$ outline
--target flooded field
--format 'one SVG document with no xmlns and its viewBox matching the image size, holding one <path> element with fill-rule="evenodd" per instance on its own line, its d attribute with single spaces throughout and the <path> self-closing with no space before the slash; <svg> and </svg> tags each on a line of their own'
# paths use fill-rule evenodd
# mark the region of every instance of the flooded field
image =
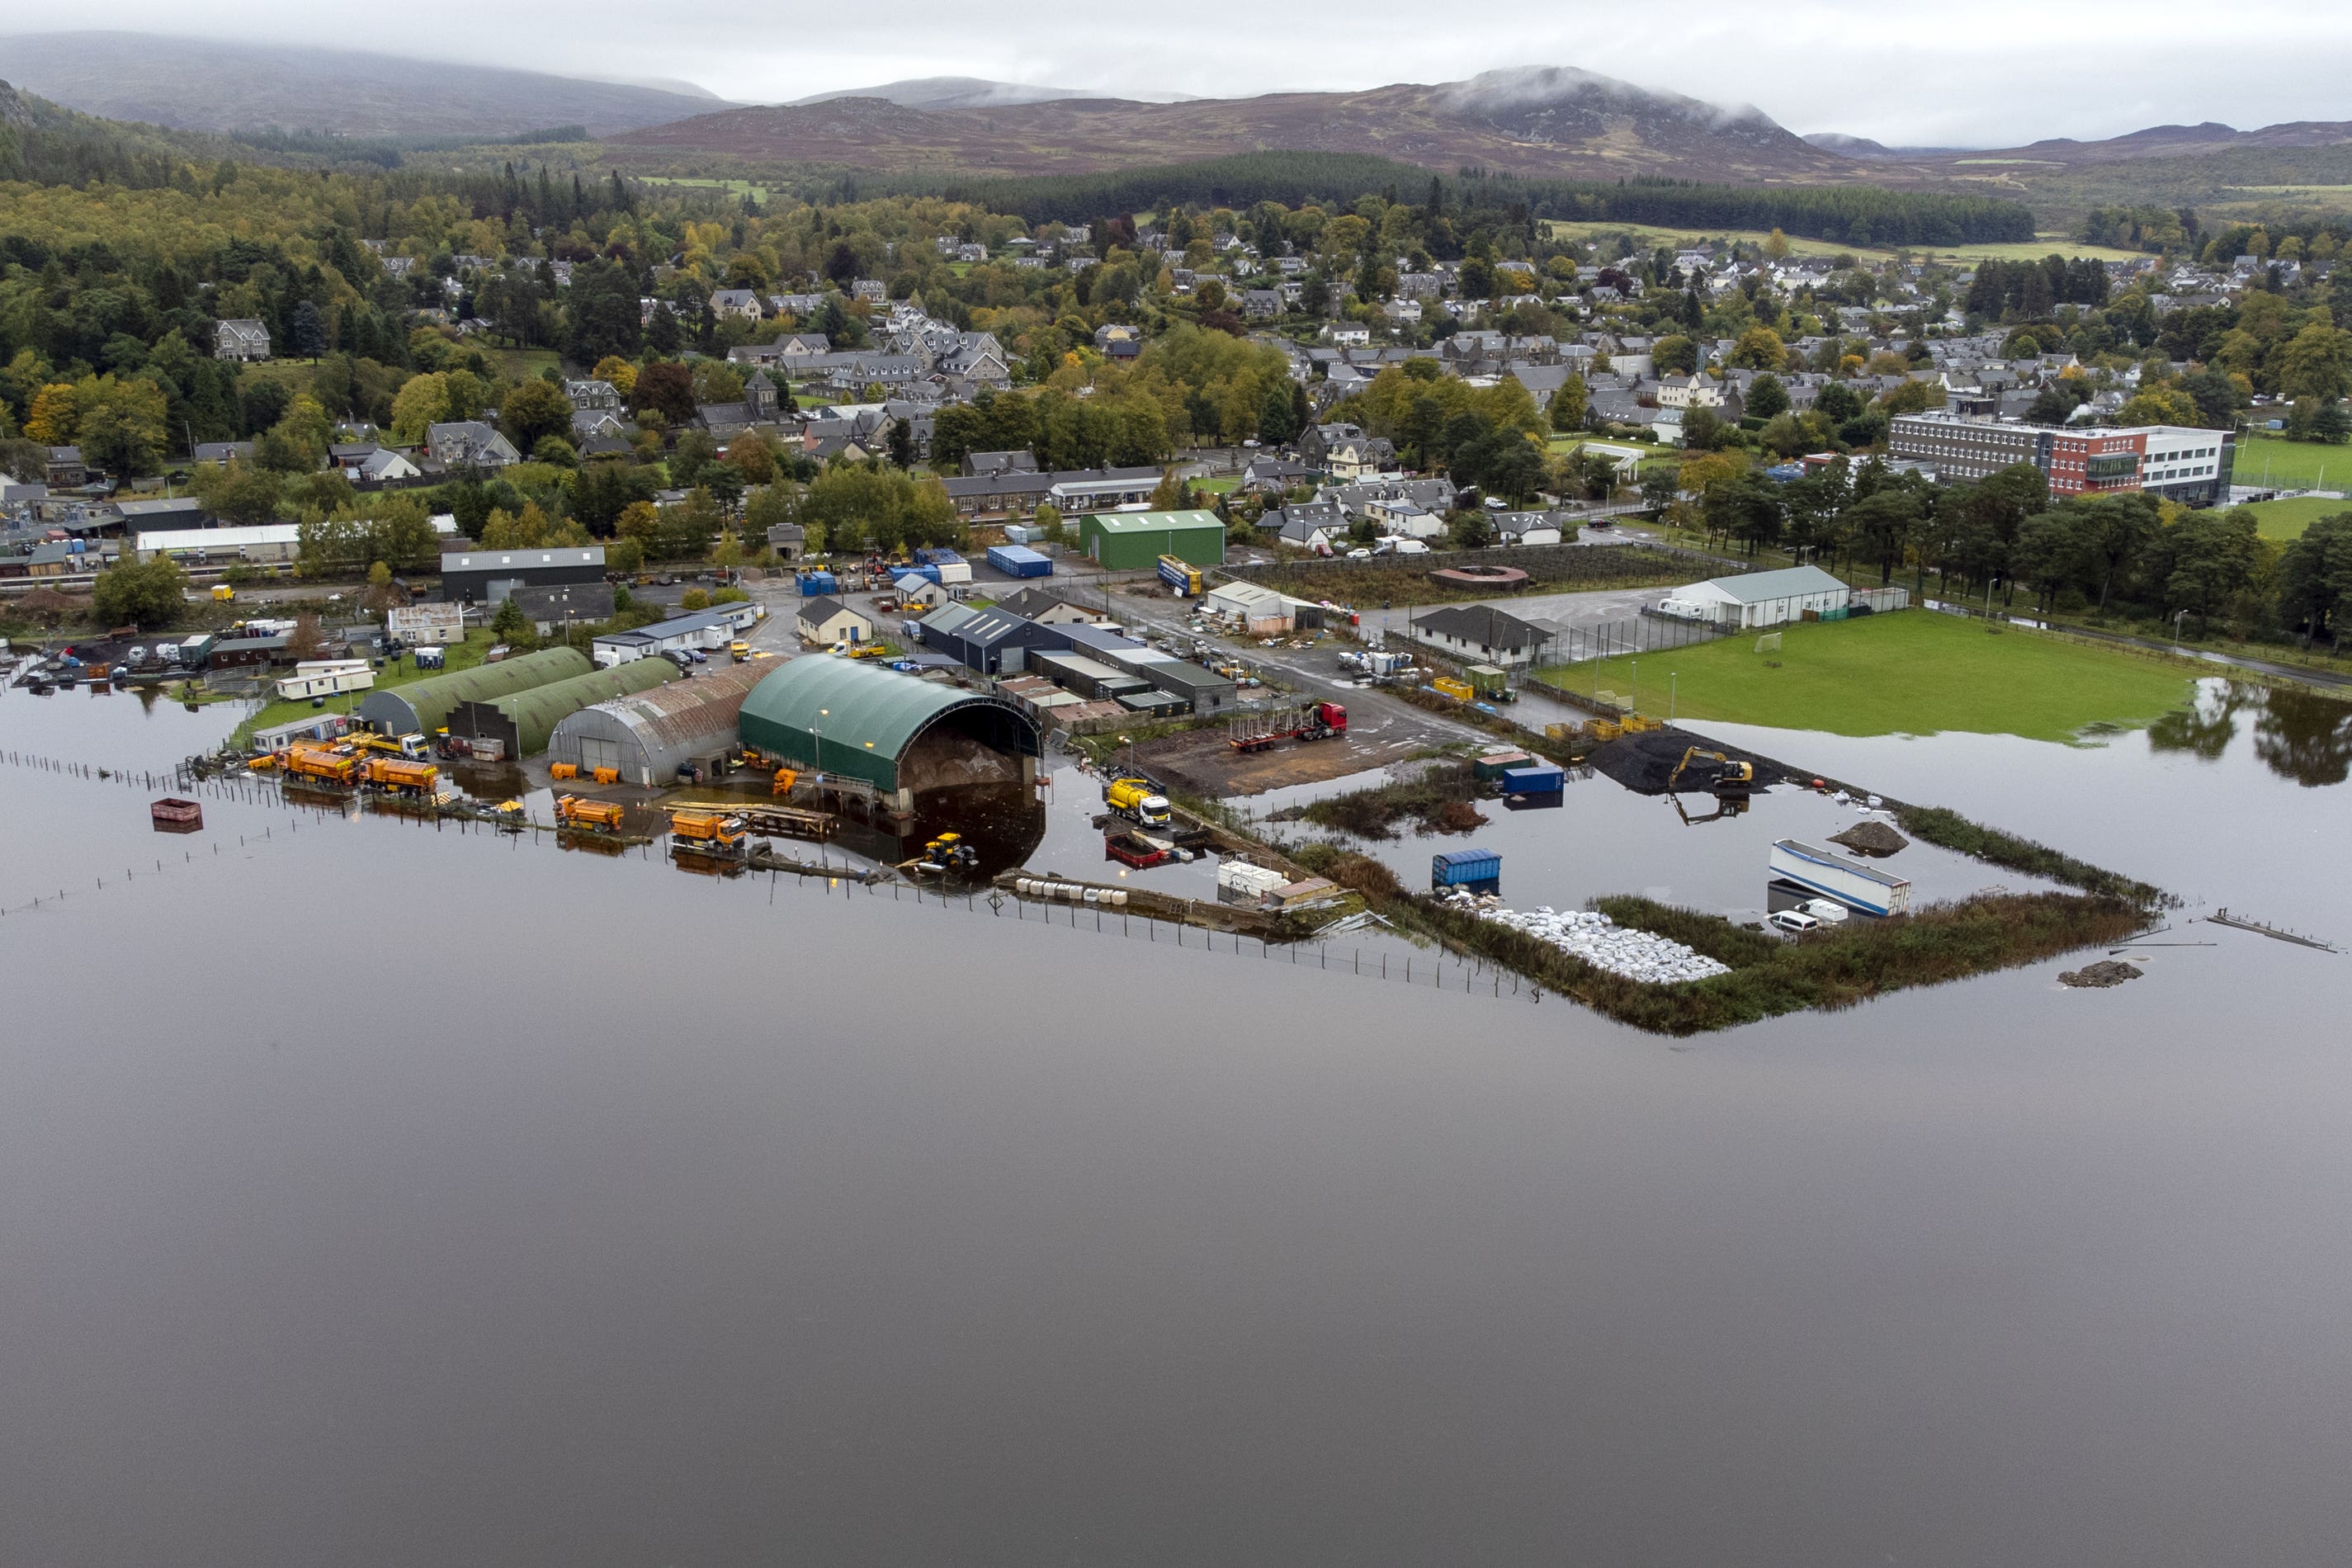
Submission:
<svg viewBox="0 0 2352 1568">
<path fill-rule="evenodd" d="M 206 796 L 202 834 L 154 834 L 145 789 L 0 760 L 0 930 L 11 1016 L 0 1055 L 0 1561 L 281 1563 L 865 1561 L 2341 1562 L 2352 1451 L 2352 1072 L 2341 1026 L 2349 960 L 2186 919 L 2211 906 L 2352 939 L 2346 712 L 2213 684 L 2193 720 L 2077 748 L 1977 737 L 1858 741 L 1721 728 L 1726 740 L 2035 837 L 2190 899 L 2138 980 L 2108 992 L 2063 991 L 2055 963 L 1675 1046 L 1553 1000 L 1446 993 L 804 880 L 686 876 L 645 847 L 609 858 L 477 828 L 289 809 L 267 786 Z M 1725 911 L 1762 906 L 1763 846 L 1853 820 L 1820 797 L 1777 791 L 1745 816 L 1685 827 L 1668 805 L 1594 779 L 1470 835 L 1377 846 L 1410 881 L 1437 847 L 1491 843 L 1518 905 L 1644 889 Z M 235 710 L 0 691 L 0 752 L 159 770 L 225 734 Z M 1105 879 L 1094 782 L 1063 768 L 1039 814 L 1006 807 L 1001 842 L 1036 867 Z M 1886 864 L 1934 898 L 2020 879 L 1916 845 Z M 1136 874 L 1172 891 L 1207 883 L 1206 862 Z"/>
</svg>

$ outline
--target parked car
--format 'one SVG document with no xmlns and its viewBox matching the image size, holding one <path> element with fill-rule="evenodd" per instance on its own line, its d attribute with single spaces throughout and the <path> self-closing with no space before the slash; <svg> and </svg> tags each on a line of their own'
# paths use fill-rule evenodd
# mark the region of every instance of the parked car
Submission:
<svg viewBox="0 0 2352 1568">
<path fill-rule="evenodd" d="M 1802 935 L 1820 930 L 1823 922 L 1817 918 L 1800 910 L 1786 910 L 1772 912 L 1768 918 L 1768 923 L 1784 932 L 1794 935 Z"/>
</svg>

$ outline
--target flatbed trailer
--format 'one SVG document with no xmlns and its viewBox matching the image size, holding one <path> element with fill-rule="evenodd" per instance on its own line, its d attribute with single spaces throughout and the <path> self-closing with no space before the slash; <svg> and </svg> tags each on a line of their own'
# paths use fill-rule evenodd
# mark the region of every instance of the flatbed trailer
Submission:
<svg viewBox="0 0 2352 1568">
<path fill-rule="evenodd" d="M 670 810 L 727 815 L 740 820 L 744 827 L 754 833 L 821 841 L 831 838 L 839 820 L 835 814 L 775 803 L 745 801 L 674 803 Z"/>
</svg>

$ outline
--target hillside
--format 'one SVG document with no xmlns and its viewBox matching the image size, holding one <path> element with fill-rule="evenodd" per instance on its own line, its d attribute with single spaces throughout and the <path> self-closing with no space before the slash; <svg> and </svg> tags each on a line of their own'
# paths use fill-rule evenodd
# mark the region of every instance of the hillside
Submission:
<svg viewBox="0 0 2352 1568">
<path fill-rule="evenodd" d="M 906 108 L 923 110 L 1003 107 L 1091 96 L 1084 90 L 1004 82 L 968 77 L 937 77 L 904 79 L 874 87 L 823 92 L 793 100 L 787 107 L 813 106 L 849 98 L 880 99 Z"/>
<path fill-rule="evenodd" d="M 1160 105 L 1097 98 L 923 110 L 872 96 L 710 113 L 606 138 L 616 151 L 708 152 L 763 160 L 904 173 L 946 170 L 1012 174 L 1085 173 L 1273 149 L 1371 153 L 1447 172 L 1467 165 L 1516 174 L 1592 179 L 1659 176 L 1738 183 L 1857 179 L 1864 172 L 1853 161 L 1809 144 L 1753 109 L 1729 110 L 1570 68 L 1534 68 L 1433 86 L 1401 84 L 1360 92 L 1275 94 L 1245 100 L 1200 100 Z"/>
<path fill-rule="evenodd" d="M 1935 161 L 1959 163 L 1994 160 L 2021 160 L 2074 165 L 2184 157 L 2198 157 L 2246 151 L 2323 147 L 2352 142 L 2352 121 L 2289 121 L 2244 132 L 2210 121 L 2201 124 L 2157 126 L 2103 140 L 2049 139 L 2006 150 L 1908 154 Z"/>
<path fill-rule="evenodd" d="M 503 137 L 550 126 L 581 124 L 595 134 L 627 130 L 707 112 L 715 101 L 708 95 L 488 67 L 427 61 L 352 50 L 299 47 L 125 33 L 79 32 L 23 35 L 0 39 L 5 74 L 20 88 L 68 107 L 105 118 L 198 131 L 309 130 L 352 137 Z"/>
</svg>

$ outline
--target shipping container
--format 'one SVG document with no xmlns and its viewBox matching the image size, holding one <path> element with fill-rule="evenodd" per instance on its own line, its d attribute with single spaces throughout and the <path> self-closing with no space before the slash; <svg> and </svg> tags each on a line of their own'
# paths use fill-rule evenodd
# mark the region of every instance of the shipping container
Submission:
<svg viewBox="0 0 2352 1568">
<path fill-rule="evenodd" d="M 806 597 L 835 595 L 839 591 L 836 576 L 829 571 L 813 571 L 797 574 L 797 584 L 800 595 Z"/>
<path fill-rule="evenodd" d="M 1561 794 L 1564 790 L 1565 773 L 1559 766 L 1546 763 L 1510 768 L 1501 774 L 1502 789 L 1506 795 L 1532 795 Z"/>
<path fill-rule="evenodd" d="M 1439 852 L 1433 857 L 1433 887 L 1439 889 L 1465 887 L 1486 890 L 1498 890 L 1501 858 L 1498 852 L 1475 848 L 1464 848 Z"/>
<path fill-rule="evenodd" d="M 1482 755 L 1474 762 L 1474 778 L 1483 782 L 1491 782 L 1500 779 L 1507 770 L 1533 765 L 1537 760 L 1522 750 L 1507 749 Z"/>
<path fill-rule="evenodd" d="M 991 547 L 986 553 L 987 563 L 996 570 L 1014 578 L 1047 577 L 1053 572 L 1050 559 L 1023 544 L 1016 544 Z"/>
</svg>

